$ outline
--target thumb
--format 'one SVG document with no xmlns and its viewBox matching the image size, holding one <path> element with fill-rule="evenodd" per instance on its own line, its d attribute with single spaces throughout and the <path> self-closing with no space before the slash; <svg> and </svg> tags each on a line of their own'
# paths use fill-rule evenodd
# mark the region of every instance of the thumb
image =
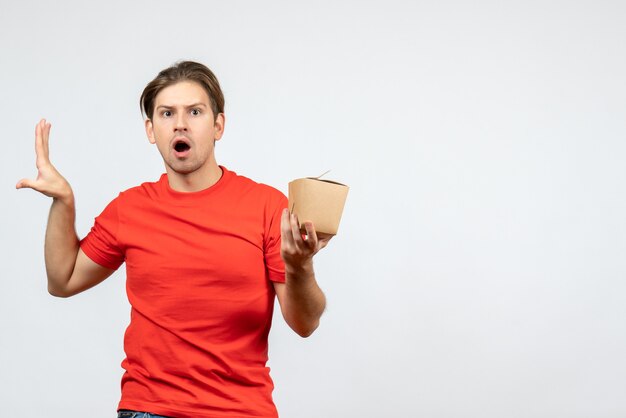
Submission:
<svg viewBox="0 0 626 418">
<path fill-rule="evenodd" d="M 319 239 L 319 248 L 320 250 L 326 247 L 332 238 L 333 237 L 331 234 L 330 236 L 326 236 L 324 237 Z"/>
<path fill-rule="evenodd" d="M 27 179 L 22 179 L 18 181 L 16 185 L 16 189 L 28 188 L 35 189 L 35 182 L 31 180 Z"/>
</svg>

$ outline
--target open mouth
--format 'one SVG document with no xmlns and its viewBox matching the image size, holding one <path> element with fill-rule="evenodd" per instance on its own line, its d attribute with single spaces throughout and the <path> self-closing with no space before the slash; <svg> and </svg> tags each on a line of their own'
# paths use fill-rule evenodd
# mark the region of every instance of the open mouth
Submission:
<svg viewBox="0 0 626 418">
<path fill-rule="evenodd" d="M 182 152 L 186 151 L 190 149 L 190 146 L 187 144 L 183 142 L 178 142 L 174 147 L 177 152 Z"/>
<path fill-rule="evenodd" d="M 181 156 L 185 154 L 189 151 L 191 147 L 189 143 L 187 141 L 183 139 L 178 139 L 180 140 L 176 140 L 173 146 L 174 149 L 176 153 L 177 154 Z"/>
</svg>

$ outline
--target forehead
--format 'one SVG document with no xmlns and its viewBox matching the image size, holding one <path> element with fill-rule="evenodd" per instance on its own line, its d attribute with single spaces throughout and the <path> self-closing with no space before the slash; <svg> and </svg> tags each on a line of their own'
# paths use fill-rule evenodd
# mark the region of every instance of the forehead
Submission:
<svg viewBox="0 0 626 418">
<path fill-rule="evenodd" d="M 164 88 L 157 95 L 155 99 L 155 107 L 161 105 L 172 106 L 202 103 L 209 107 L 209 98 L 207 93 L 203 87 L 199 83 L 192 81 L 181 81 Z"/>
</svg>

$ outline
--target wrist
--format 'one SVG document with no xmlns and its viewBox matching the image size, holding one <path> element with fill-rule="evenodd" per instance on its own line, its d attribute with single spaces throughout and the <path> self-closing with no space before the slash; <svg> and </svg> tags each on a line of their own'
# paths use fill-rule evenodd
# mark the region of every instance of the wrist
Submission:
<svg viewBox="0 0 626 418">
<path fill-rule="evenodd" d="M 53 202 L 57 202 L 62 205 L 70 207 L 74 207 L 75 203 L 75 201 L 73 193 L 71 189 L 69 189 L 69 190 L 63 193 L 61 193 L 53 197 Z"/>
<path fill-rule="evenodd" d="M 289 275 L 294 275 L 300 277 L 308 275 L 313 273 L 313 263 L 312 259 L 308 259 L 301 263 L 285 263 L 285 273 Z"/>
</svg>

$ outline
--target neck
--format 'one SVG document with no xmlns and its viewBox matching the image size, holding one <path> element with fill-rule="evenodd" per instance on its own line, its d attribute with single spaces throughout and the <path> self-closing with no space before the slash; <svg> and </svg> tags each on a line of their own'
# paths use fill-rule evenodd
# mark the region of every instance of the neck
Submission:
<svg viewBox="0 0 626 418">
<path fill-rule="evenodd" d="M 215 161 L 213 163 L 187 174 L 176 172 L 166 165 L 166 171 L 168 175 L 168 182 L 171 189 L 180 192 L 195 192 L 207 189 L 218 182 L 222 175 L 222 171 Z"/>
</svg>

